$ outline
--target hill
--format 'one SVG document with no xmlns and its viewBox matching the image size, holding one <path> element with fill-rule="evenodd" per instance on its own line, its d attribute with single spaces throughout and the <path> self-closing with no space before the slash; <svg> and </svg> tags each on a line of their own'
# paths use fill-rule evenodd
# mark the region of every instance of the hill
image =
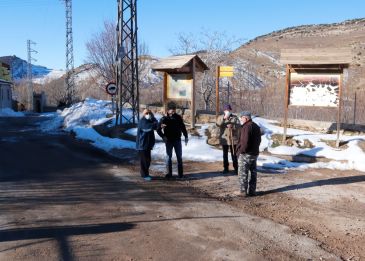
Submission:
<svg viewBox="0 0 365 261">
<path fill-rule="evenodd" d="M 12 78 L 16 81 L 23 79 L 27 77 L 28 69 L 28 62 L 14 55 L 12 56 L 4 56 L 0 57 L 0 62 L 6 63 L 7 64 L 11 66 L 11 68 Z M 44 66 L 36 65 L 32 65 L 32 74 L 34 78 L 37 78 L 45 76 L 51 72 L 53 70 Z"/>
</svg>

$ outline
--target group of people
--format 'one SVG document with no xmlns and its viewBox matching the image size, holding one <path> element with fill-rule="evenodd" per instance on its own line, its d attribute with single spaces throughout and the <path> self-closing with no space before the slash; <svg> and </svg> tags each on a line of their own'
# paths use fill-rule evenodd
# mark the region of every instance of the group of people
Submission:
<svg viewBox="0 0 365 261">
<path fill-rule="evenodd" d="M 224 114 L 218 117 L 216 124 L 220 131 L 220 144 L 223 149 L 223 174 L 229 173 L 229 151 L 233 163 L 234 173 L 239 175 L 240 189 L 241 194 L 247 196 L 254 196 L 256 192 L 257 174 L 256 166 L 261 138 L 261 134 L 260 127 L 252 121 L 251 113 L 247 111 L 241 112 L 238 116 L 233 114 L 231 106 L 228 104 L 224 106 Z M 188 145 L 188 133 L 182 118 L 176 111 L 176 103 L 169 103 L 167 109 L 167 114 L 157 121 L 150 109 L 143 110 L 143 116 L 139 122 L 138 126 L 136 142 L 136 148 L 139 154 L 140 164 L 140 175 L 147 181 L 152 180 L 149 171 L 151 160 L 151 151 L 155 144 L 155 137 L 154 132 L 155 130 L 165 143 L 166 153 L 166 179 L 172 178 L 172 156 L 174 150 L 176 155 L 178 168 L 178 178 L 184 178 L 182 155 L 182 136 L 184 136 L 184 144 Z"/>
</svg>

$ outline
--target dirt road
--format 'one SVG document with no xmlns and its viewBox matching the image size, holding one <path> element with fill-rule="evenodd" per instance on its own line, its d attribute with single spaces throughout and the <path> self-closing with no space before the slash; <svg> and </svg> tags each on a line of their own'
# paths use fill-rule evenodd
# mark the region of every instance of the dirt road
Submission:
<svg viewBox="0 0 365 261">
<path fill-rule="evenodd" d="M 341 255 L 323 247 L 323 243 L 312 239 L 305 234 L 297 233 L 280 221 L 268 218 L 245 206 L 257 201 L 253 198 L 248 201 L 224 202 L 203 194 L 191 185 L 191 181 L 166 181 L 159 179 L 149 182 L 141 182 L 135 168 L 67 135 L 61 133 L 52 135 L 41 133 L 37 125 L 41 118 L 29 117 L 17 119 L 0 118 L 0 260 L 309 260 L 340 260 Z"/>
</svg>

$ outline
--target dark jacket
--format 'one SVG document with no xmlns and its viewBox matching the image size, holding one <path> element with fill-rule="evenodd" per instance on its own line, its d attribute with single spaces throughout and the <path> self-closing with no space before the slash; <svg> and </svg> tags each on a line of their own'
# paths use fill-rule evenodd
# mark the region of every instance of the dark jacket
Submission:
<svg viewBox="0 0 365 261">
<path fill-rule="evenodd" d="M 136 149 L 139 150 L 152 150 L 155 144 L 155 141 L 154 130 L 156 130 L 158 126 L 158 124 L 157 120 L 153 117 L 152 118 L 148 120 L 144 117 L 139 121 L 138 126 L 136 141 Z"/>
<path fill-rule="evenodd" d="M 185 125 L 181 116 L 176 113 L 175 114 L 162 117 L 159 123 L 158 127 L 157 132 L 160 137 L 164 139 L 164 137 L 168 141 L 176 141 L 181 140 L 182 133 L 186 139 L 187 137 L 188 139 L 188 134 Z M 166 127 L 162 129 L 161 124 L 165 124 L 167 126 Z"/>
<path fill-rule="evenodd" d="M 242 126 L 236 151 L 237 156 L 241 154 L 247 154 L 255 156 L 259 156 L 259 148 L 261 141 L 261 131 L 259 126 L 251 120 L 247 122 Z"/>
</svg>

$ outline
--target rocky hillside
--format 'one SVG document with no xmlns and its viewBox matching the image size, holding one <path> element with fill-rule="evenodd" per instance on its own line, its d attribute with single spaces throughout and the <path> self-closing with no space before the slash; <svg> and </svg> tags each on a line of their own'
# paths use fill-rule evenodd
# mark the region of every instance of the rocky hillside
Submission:
<svg viewBox="0 0 365 261">
<path fill-rule="evenodd" d="M 265 80 L 265 85 L 270 85 L 274 82 L 282 82 L 285 75 L 284 71 L 284 67 L 280 62 L 280 53 L 282 49 L 293 48 L 331 48 L 350 47 L 352 50 L 352 63 L 349 69 L 347 86 L 352 89 L 365 89 L 365 76 L 364 72 L 365 64 L 365 18 L 362 19 L 350 20 L 340 23 L 315 25 L 306 25 L 288 28 L 270 33 L 266 35 L 260 36 L 250 41 L 233 52 L 229 55 L 228 60 L 232 60 L 234 63 L 246 61 L 251 65 L 252 69 L 258 77 Z"/>
</svg>

